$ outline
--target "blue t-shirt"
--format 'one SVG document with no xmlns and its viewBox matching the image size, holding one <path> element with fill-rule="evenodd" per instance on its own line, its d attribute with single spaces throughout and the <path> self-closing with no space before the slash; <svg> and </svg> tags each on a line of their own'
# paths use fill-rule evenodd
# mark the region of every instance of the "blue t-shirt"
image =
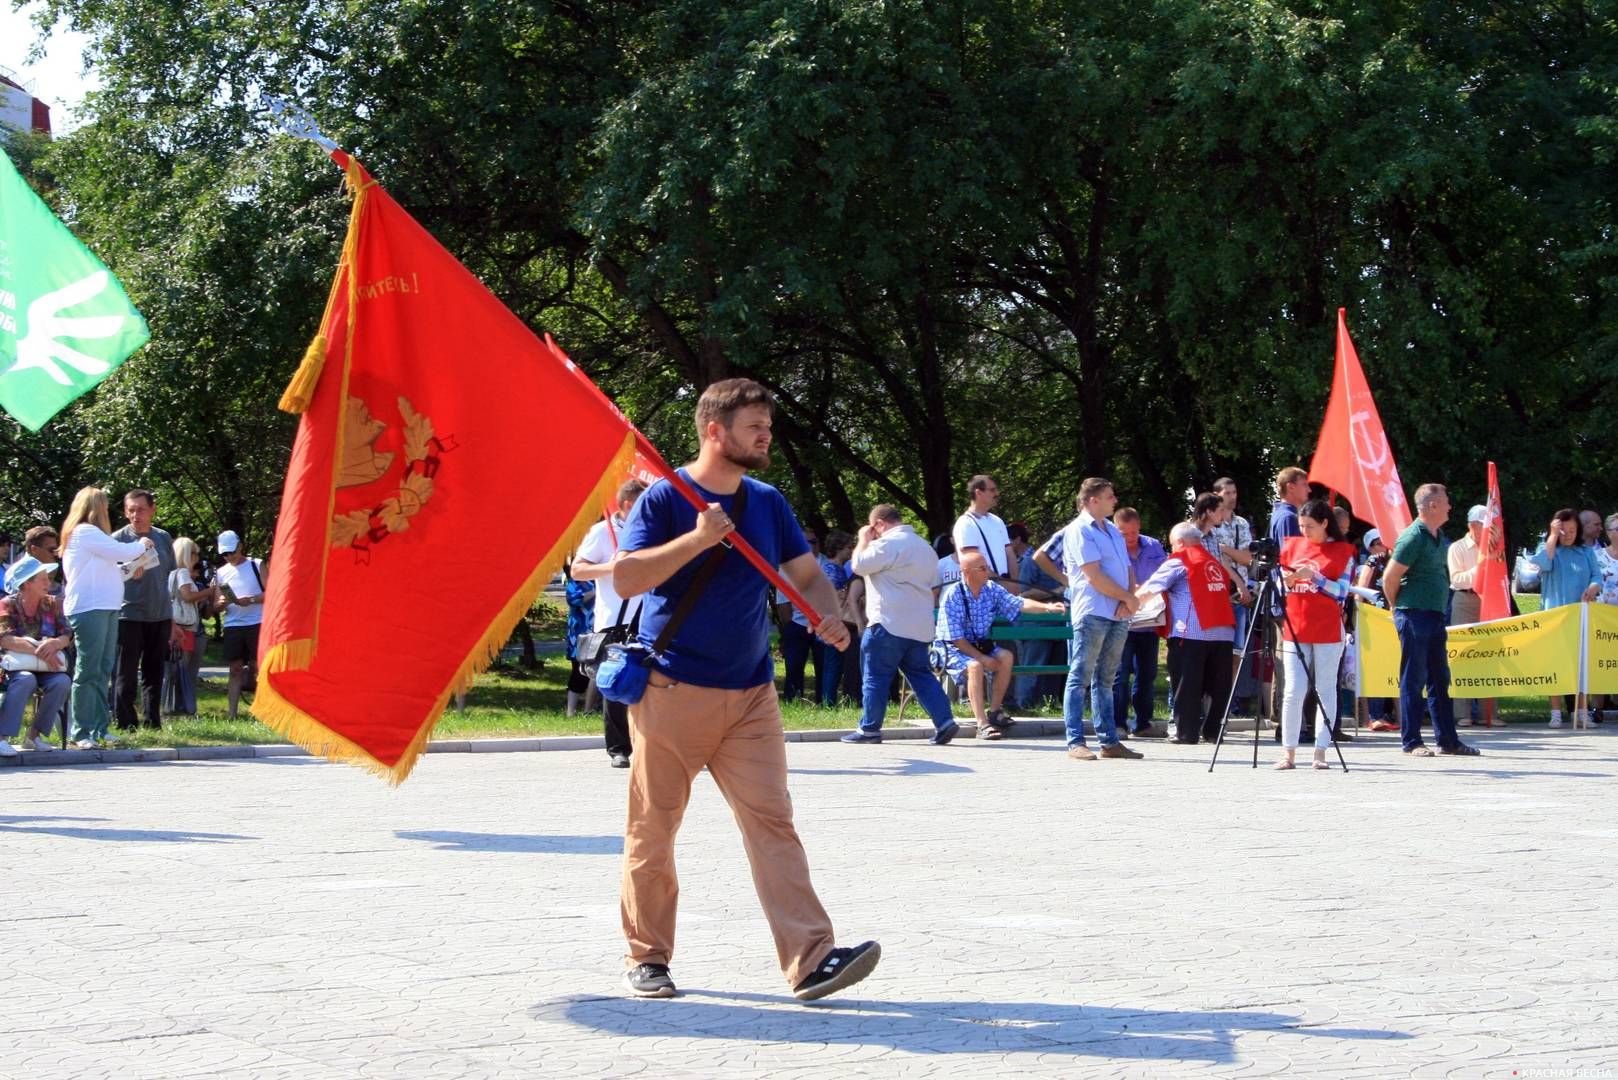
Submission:
<svg viewBox="0 0 1618 1080">
<path fill-rule="evenodd" d="M 1287 537 L 1302 535 L 1297 507 L 1284 501 L 1278 501 L 1273 504 L 1267 536 L 1279 546 Z"/>
<path fill-rule="evenodd" d="M 756 569 L 736 551 L 724 547 L 725 557 L 665 652 L 654 662 L 657 668 L 676 681 L 713 688 L 746 689 L 773 682 L 774 666 L 769 652 L 768 585 Z M 744 476 L 748 497 L 744 515 L 736 528 L 770 565 L 778 566 L 808 552 L 802 530 L 785 499 L 774 487 Z M 619 537 L 621 552 L 658 547 L 695 529 L 697 512 L 666 480 L 658 480 L 637 500 Z M 649 647 L 656 640 L 701 564 L 710 556 L 705 550 L 645 596 L 638 639 Z M 706 491 L 682 468 L 679 473 L 707 502 L 718 503 L 727 514 L 732 513 L 735 497 Z"/>
</svg>

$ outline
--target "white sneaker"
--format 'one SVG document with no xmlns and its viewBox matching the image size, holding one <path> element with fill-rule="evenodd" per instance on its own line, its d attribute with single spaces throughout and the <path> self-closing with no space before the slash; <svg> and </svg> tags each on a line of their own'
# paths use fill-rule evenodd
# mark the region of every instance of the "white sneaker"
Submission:
<svg viewBox="0 0 1618 1080">
<path fill-rule="evenodd" d="M 72 744 L 75 749 L 84 750 L 93 750 L 97 749 L 96 743 L 90 739 L 81 739 L 76 741 Z"/>
<path fill-rule="evenodd" d="M 109 732 L 100 739 L 101 744 L 106 747 L 115 747 L 121 745 L 123 741 L 117 736 Z"/>
<path fill-rule="evenodd" d="M 1549 728 L 1559 728 L 1563 726 L 1563 718 L 1560 712 L 1553 712 L 1549 721 Z"/>
<path fill-rule="evenodd" d="M 58 748 L 48 741 L 42 736 L 36 736 L 25 741 L 25 747 L 39 751 L 51 751 Z"/>
<path fill-rule="evenodd" d="M 0 757 L 18 757 L 21 752 L 6 739 L 0 739 Z"/>
</svg>

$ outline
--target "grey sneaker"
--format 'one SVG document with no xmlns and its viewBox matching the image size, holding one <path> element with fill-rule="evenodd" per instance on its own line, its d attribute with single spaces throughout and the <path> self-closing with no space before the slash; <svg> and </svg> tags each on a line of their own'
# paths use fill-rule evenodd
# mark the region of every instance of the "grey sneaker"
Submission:
<svg viewBox="0 0 1618 1080">
<path fill-rule="evenodd" d="M 794 997 L 800 1000 L 815 1000 L 849 987 L 862 980 L 874 970 L 881 955 L 880 945 L 874 941 L 867 941 L 857 946 L 848 948 L 834 948 L 821 962 L 812 973 L 800 982 L 793 990 Z"/>
<path fill-rule="evenodd" d="M 675 996 L 677 991 L 670 975 L 668 966 L 662 964 L 642 963 L 624 973 L 623 982 L 627 989 L 636 996 L 648 998 L 666 998 Z"/>
</svg>

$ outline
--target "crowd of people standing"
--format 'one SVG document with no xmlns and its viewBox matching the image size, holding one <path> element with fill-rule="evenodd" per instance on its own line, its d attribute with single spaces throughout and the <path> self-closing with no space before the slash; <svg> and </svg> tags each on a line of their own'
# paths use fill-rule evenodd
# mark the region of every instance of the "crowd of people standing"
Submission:
<svg viewBox="0 0 1618 1080">
<path fill-rule="evenodd" d="M 1127 741 L 1168 737 L 1191 744 L 1217 736 L 1228 710 L 1272 718 L 1282 753 L 1276 768 L 1293 769 L 1301 740 L 1314 742 L 1313 767 L 1322 769 L 1332 738 L 1351 739 L 1342 719 L 1353 712 L 1353 605 L 1369 602 L 1392 610 L 1403 654 L 1399 700 L 1366 702 L 1372 730 L 1399 732 L 1406 754 L 1472 756 L 1479 752 L 1458 736 L 1458 727 L 1495 723 L 1491 702 L 1477 702 L 1457 720 L 1448 692 L 1446 627 L 1478 621 L 1475 577 L 1486 512 L 1471 508 L 1466 535 L 1452 544 L 1441 532 L 1451 512 L 1443 485 L 1425 484 L 1416 491 L 1417 518 L 1390 546 L 1374 528 L 1352 543 L 1348 511 L 1313 494 L 1305 470 L 1291 466 L 1277 473 L 1267 526 L 1261 533 L 1239 511 L 1236 481 L 1220 477 L 1161 542 L 1142 533 L 1140 513 L 1119 503 L 1111 482 L 1095 477 L 1080 486 L 1075 518 L 1036 547 L 1025 525 L 996 515 L 1000 492 L 992 476 L 974 476 L 967 485 L 968 504 L 951 532 L 926 541 L 890 505 L 875 506 L 858 534 L 805 532 L 805 543 L 840 599 L 840 615 L 857 645 L 839 653 L 816 639 L 803 615 L 776 594 L 777 627 L 785 672 L 781 697 L 833 705 L 843 696 L 861 704 L 861 724 L 844 742 L 880 742 L 883 718 L 904 680 L 935 726 L 933 742 L 948 742 L 956 733 L 950 690 L 969 701 L 981 737 L 1000 738 L 1010 725 L 1005 705 L 1032 708 L 1050 678 L 1013 669 L 1067 663 L 1061 694 L 1070 757 L 1140 758 Z M 1541 568 L 1545 607 L 1597 598 L 1618 602 L 1618 517 L 1569 510 L 1558 513 L 1532 561 Z M 991 627 L 1031 611 L 1068 613 L 1071 631 L 1068 644 L 1036 635 L 1012 644 L 992 640 Z M 1267 538 L 1277 592 L 1273 610 L 1260 613 L 1253 569 Z M 1170 686 L 1166 725 L 1157 721 L 1155 687 L 1160 649 L 1166 654 Z M 1550 724 L 1562 723 L 1562 703 L 1553 699 Z M 1258 614 L 1268 641 L 1248 632 Z M 1087 744 L 1086 718 L 1098 745 Z"/>
<path fill-rule="evenodd" d="M 0 610 L 0 648 L 3 652 L 4 679 L 0 710 L 0 756 L 14 756 L 27 704 L 38 701 L 22 743 L 27 750 L 54 750 L 51 738 L 59 729 L 74 748 L 87 750 L 119 745 L 121 732 L 160 727 L 164 715 L 195 715 L 197 678 L 207 640 L 205 620 L 222 617 L 225 657 L 230 666 L 229 715 L 236 718 L 241 696 L 255 685 L 258 629 L 266 593 L 264 563 L 247 557 L 238 534 L 227 529 L 216 537 L 220 565 L 209 581 L 199 545 L 190 537 L 175 538 L 154 523 L 155 499 L 151 492 L 137 488 L 126 493 L 121 506 L 127 524 L 113 530 L 108 492 L 87 486 L 76 494 L 60 527 L 38 526 L 26 533 L 22 553 L 6 567 Z"/>
</svg>

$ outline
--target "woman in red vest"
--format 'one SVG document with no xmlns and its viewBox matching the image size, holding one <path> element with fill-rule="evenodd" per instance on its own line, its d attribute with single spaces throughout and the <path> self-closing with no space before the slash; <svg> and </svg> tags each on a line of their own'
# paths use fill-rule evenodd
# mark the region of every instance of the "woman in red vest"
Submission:
<svg viewBox="0 0 1618 1080">
<path fill-rule="evenodd" d="M 1315 725 L 1314 769 L 1327 769 L 1326 752 L 1336 720 L 1338 674 L 1344 648 L 1342 599 L 1346 596 L 1355 549 L 1343 539 L 1331 507 L 1324 501 L 1312 500 L 1298 512 L 1302 535 L 1284 539 L 1279 558 L 1287 591 L 1280 658 L 1286 669 L 1282 714 L 1282 741 L 1286 756 L 1275 764 L 1277 769 L 1294 769 L 1307 691 L 1313 684 L 1321 713 Z"/>
</svg>

